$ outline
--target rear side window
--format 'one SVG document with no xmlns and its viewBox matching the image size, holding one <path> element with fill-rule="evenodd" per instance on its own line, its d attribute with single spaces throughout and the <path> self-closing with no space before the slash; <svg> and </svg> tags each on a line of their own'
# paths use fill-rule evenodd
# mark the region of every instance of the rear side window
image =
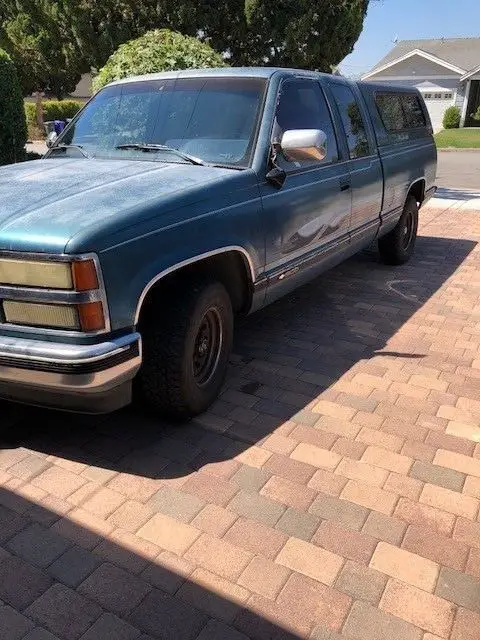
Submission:
<svg viewBox="0 0 480 640">
<path fill-rule="evenodd" d="M 386 130 L 390 132 L 396 132 L 426 126 L 425 116 L 418 96 L 415 94 L 387 92 L 389 93 L 376 93 L 376 104 Z"/>
<path fill-rule="evenodd" d="M 401 99 L 402 107 L 404 112 L 407 128 L 417 128 L 426 126 L 426 122 L 423 110 L 418 96 L 414 94 L 402 94 Z"/>
<path fill-rule="evenodd" d="M 339 84 L 332 84 L 330 87 L 336 103 L 338 107 L 347 139 L 350 158 L 353 159 L 370 155 L 370 151 L 365 123 L 357 101 L 351 89 L 347 86 Z"/>
</svg>

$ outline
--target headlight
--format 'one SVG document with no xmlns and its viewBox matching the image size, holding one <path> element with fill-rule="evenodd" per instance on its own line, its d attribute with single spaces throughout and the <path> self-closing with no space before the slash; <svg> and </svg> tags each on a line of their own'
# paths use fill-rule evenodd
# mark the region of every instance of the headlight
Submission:
<svg viewBox="0 0 480 640">
<path fill-rule="evenodd" d="M 103 284 L 95 257 L 73 257 L 71 261 L 55 260 L 54 256 L 48 261 L 41 257 L 37 260 L 29 258 L 25 260 L 3 256 L 0 259 L 0 299 L 0 315 L 3 306 L 4 322 L 10 325 L 38 327 L 87 332 L 97 332 L 109 329 L 108 312 Z"/>
<path fill-rule="evenodd" d="M 0 258 L 0 284 L 59 289 L 73 289 L 73 281 L 71 263 L 65 262 L 45 262 L 29 260 L 21 260 L 6 258 Z"/>
<path fill-rule="evenodd" d="M 51 262 L 0 258 L 0 285 L 12 285 L 66 290 L 74 288 L 79 291 L 92 290 L 98 288 L 98 282 L 95 264 L 92 259 L 70 262 Z"/>
<path fill-rule="evenodd" d="M 10 323 L 23 325 L 70 329 L 75 330 L 80 330 L 80 326 L 78 313 L 75 307 L 64 305 L 57 305 L 21 302 L 6 300 L 3 303 L 4 314 L 6 321 Z"/>
<path fill-rule="evenodd" d="M 23 302 L 4 300 L 3 308 L 6 321 L 12 324 L 82 331 L 86 332 L 99 331 L 105 328 L 105 321 L 102 303 L 98 301 L 73 305 L 63 305 Z"/>
</svg>

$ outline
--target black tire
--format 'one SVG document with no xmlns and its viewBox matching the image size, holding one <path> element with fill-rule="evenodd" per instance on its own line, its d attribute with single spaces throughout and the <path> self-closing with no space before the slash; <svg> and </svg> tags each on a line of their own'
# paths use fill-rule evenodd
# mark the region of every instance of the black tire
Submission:
<svg viewBox="0 0 480 640">
<path fill-rule="evenodd" d="M 400 265 L 408 262 L 414 252 L 418 228 L 418 206 L 415 198 L 410 196 L 407 200 L 402 214 L 399 221 L 393 230 L 378 240 L 378 246 L 380 255 L 384 263 L 391 265 Z"/>
<path fill-rule="evenodd" d="M 171 300 L 175 293 L 168 300 L 169 310 L 165 315 L 152 306 L 142 328 L 143 362 L 137 381 L 137 388 L 143 400 L 153 409 L 166 417 L 179 421 L 185 421 L 207 410 L 219 394 L 225 378 L 232 345 L 234 317 L 230 298 L 223 284 L 202 282 L 193 286 L 187 291 L 183 291 L 176 301 Z"/>
</svg>

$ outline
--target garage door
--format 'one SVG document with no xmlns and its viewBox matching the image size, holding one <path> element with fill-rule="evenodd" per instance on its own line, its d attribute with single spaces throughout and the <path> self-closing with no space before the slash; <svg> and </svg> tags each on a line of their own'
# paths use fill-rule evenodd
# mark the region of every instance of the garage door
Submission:
<svg viewBox="0 0 480 640">
<path fill-rule="evenodd" d="M 445 111 L 448 107 L 452 106 L 453 102 L 452 98 L 445 99 L 445 98 L 440 99 L 438 98 L 429 98 L 425 97 L 425 102 L 431 118 L 434 131 L 436 132 L 441 130 L 443 127 L 443 118 Z"/>
</svg>

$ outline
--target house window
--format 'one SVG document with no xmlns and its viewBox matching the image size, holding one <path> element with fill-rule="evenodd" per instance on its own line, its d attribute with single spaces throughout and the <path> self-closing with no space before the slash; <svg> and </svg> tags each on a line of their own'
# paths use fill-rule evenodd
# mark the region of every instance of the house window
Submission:
<svg viewBox="0 0 480 640">
<path fill-rule="evenodd" d="M 444 94 L 445 99 L 451 99 L 453 98 L 453 94 L 451 93 L 445 93 L 445 96 Z"/>
<path fill-rule="evenodd" d="M 424 99 L 432 99 L 432 93 L 425 93 L 424 95 Z"/>
<path fill-rule="evenodd" d="M 440 93 L 435 93 L 434 96 L 435 99 L 440 99 L 442 98 L 442 94 Z"/>
</svg>

